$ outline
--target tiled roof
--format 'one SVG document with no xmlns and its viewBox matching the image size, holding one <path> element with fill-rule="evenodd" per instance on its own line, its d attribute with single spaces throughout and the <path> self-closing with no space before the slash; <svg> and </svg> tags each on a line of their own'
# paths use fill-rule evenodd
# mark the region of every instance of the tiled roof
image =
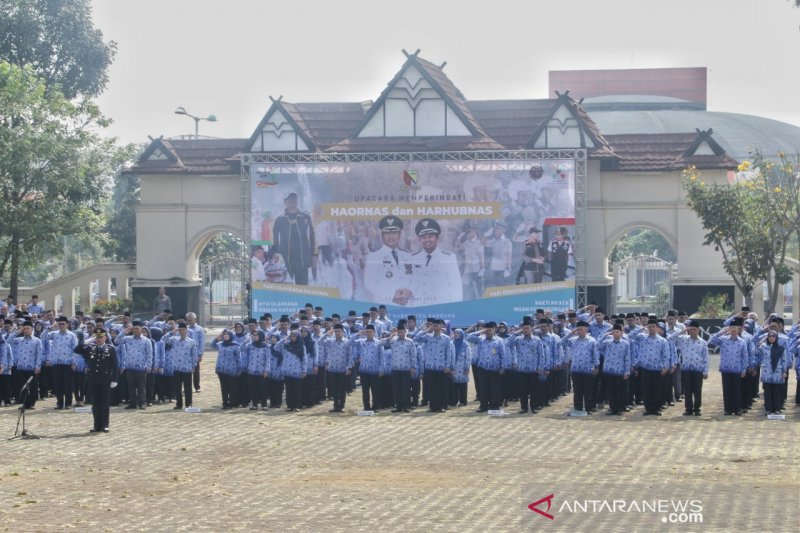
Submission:
<svg viewBox="0 0 800 533">
<path fill-rule="evenodd" d="M 544 99 L 542 100 L 493 100 L 471 101 L 466 102 L 467 107 L 489 136 L 508 149 L 522 149 L 531 142 L 532 137 L 552 111 L 556 100 L 552 99 Z"/>
<path fill-rule="evenodd" d="M 299 103 L 297 104 L 290 104 L 302 121 L 314 142 L 320 150 L 325 150 L 351 135 L 362 122 L 365 115 L 364 109 L 360 103 Z"/>
<path fill-rule="evenodd" d="M 196 139 L 156 139 L 143 154 L 138 161 L 127 173 L 144 174 L 223 174 L 238 173 L 237 161 L 231 161 L 232 156 L 245 150 L 247 139 L 227 139 L 200 138 Z M 162 148 L 173 159 L 147 159 L 158 148 Z"/>
<path fill-rule="evenodd" d="M 611 168 L 623 171 L 672 171 L 682 169 L 692 165 L 702 169 L 735 169 L 738 163 L 726 154 L 713 139 L 710 132 L 697 131 L 690 133 L 652 134 L 626 134 L 605 136 L 618 158 Z M 711 155 L 695 155 L 694 152 L 703 141 L 708 143 L 715 153 Z"/>
</svg>

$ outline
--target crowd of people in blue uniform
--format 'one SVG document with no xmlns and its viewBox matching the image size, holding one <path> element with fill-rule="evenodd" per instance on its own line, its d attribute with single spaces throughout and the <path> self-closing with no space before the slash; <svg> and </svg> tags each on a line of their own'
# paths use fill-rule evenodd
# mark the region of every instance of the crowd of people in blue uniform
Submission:
<svg viewBox="0 0 800 533">
<path fill-rule="evenodd" d="M 308 304 L 296 313 L 273 318 L 270 313 L 234 324 L 212 339 L 223 409 L 247 408 L 254 410 L 285 407 L 292 412 L 331 401 L 331 412 L 343 412 L 349 395 L 360 386 L 362 410 L 404 413 L 422 406 L 435 413 L 468 404 L 467 385 L 473 379 L 478 413 L 499 410 L 519 402 L 519 413 L 536 413 L 564 394 L 573 393 L 573 412 L 590 414 L 608 405 L 608 415 L 619 415 L 643 404 L 645 416 L 660 416 L 664 409 L 683 400 L 685 417 L 701 415 L 703 381 L 709 377 L 709 347 L 719 348 L 725 415 L 740 415 L 753 407 L 762 387 L 765 413 L 774 415 L 784 410 L 791 370 L 800 378 L 800 332 L 796 323 L 787 334 L 782 318 L 772 315 L 761 324 L 746 308 L 725 321 L 724 327 L 706 340 L 699 324 L 674 309 L 661 318 L 640 312 L 608 317 L 597 305 L 554 315 L 542 309 L 512 325 L 487 321 L 460 328 L 433 317 L 418 321 L 414 315 L 392 321 L 383 305 L 358 314 L 324 316 L 322 308 Z M 107 413 L 107 405 L 127 404 L 125 409 L 144 409 L 153 404 L 172 402 L 176 410 L 192 406 L 193 393 L 200 392 L 200 366 L 206 346 L 205 332 L 193 312 L 176 319 L 168 308 L 149 321 L 132 320 L 128 312 L 121 317 L 86 316 L 56 317 L 52 311 L 11 308 L 4 302 L 0 340 L 0 402 L 5 406 L 25 399 L 25 408 L 34 409 L 37 401 L 54 394 L 57 410 L 99 401 Z M 86 386 L 99 382 L 110 391 L 107 399 L 94 397 L 106 393 Z M 95 422 L 95 431 L 108 430 L 107 414 Z M 30 394 L 23 398 L 18 391 L 30 380 Z M 106 368 L 97 371 L 97 361 L 106 361 Z"/>
</svg>

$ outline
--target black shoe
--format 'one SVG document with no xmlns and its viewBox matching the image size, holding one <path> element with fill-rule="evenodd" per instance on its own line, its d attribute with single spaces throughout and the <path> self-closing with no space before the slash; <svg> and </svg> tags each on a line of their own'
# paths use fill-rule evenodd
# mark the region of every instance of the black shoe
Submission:
<svg viewBox="0 0 800 533">
<path fill-rule="evenodd" d="M 91 433 L 95 433 L 101 431 L 95 428 L 93 428 L 88 431 Z"/>
<path fill-rule="evenodd" d="M 527 414 L 528 412 L 528 410 L 526 409 L 520 409 L 518 412 L 518 414 Z"/>
<path fill-rule="evenodd" d="M 128 405 L 123 409 L 129 410 L 132 410 L 137 408 L 137 406 L 132 404 Z"/>
<path fill-rule="evenodd" d="M 486 409 L 480 408 L 475 411 L 478 413 L 484 413 L 488 411 L 488 409 Z"/>
<path fill-rule="evenodd" d="M 339 409 L 335 408 L 331 409 L 327 412 L 332 413 L 339 412 Z"/>
<path fill-rule="evenodd" d="M 181 406 L 177 405 L 173 407 L 173 410 L 181 410 L 184 408 Z"/>
<path fill-rule="evenodd" d="M 674 406 L 675 404 L 675 403 L 671 401 L 669 402 L 668 403 L 669 406 Z"/>
<path fill-rule="evenodd" d="M 63 410 L 64 408 L 64 407 L 59 405 L 59 406 L 54 407 L 54 410 Z"/>
<path fill-rule="evenodd" d="M 110 431 L 108 427 L 106 427 L 101 430 L 105 433 L 109 433 L 109 431 Z"/>
<path fill-rule="evenodd" d="M 407 413 L 411 412 L 410 411 L 409 409 L 403 409 L 402 412 Z"/>
<path fill-rule="evenodd" d="M 696 411 L 692 414 L 695 416 L 701 416 L 701 412 L 700 411 Z"/>
<path fill-rule="evenodd" d="M 404 411 L 401 409 L 393 409 L 392 408 L 391 413 L 399 413 Z"/>
<path fill-rule="evenodd" d="M 738 411 L 733 414 L 736 416 L 742 416 L 742 412 L 740 411 Z"/>
<path fill-rule="evenodd" d="M 139 411 L 140 410 L 144 410 L 146 409 L 144 405 L 139 405 L 141 406 L 138 406 Z"/>
<path fill-rule="evenodd" d="M 692 416 L 692 412 L 689 411 L 685 411 L 683 414 L 683 416 Z"/>
</svg>

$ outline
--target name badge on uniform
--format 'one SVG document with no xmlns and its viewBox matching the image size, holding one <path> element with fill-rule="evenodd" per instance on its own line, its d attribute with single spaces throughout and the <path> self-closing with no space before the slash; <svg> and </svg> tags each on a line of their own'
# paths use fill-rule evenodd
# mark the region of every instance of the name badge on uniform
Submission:
<svg viewBox="0 0 800 533">
<path fill-rule="evenodd" d="M 492 355 L 495 355 L 496 353 L 496 348 L 492 348 L 492 352 L 491 350 Z"/>
</svg>

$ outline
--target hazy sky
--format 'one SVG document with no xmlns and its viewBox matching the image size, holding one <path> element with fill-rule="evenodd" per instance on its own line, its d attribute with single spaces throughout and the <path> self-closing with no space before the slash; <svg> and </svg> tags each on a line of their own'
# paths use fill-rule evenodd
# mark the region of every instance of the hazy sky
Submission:
<svg viewBox="0 0 800 533">
<path fill-rule="evenodd" d="M 400 50 L 422 50 L 420 56 L 436 63 L 447 61 L 446 73 L 469 99 L 547 98 L 548 70 L 677 67 L 708 67 L 708 109 L 764 116 L 800 125 L 800 28 L 800 12 L 787 0 L 495 0 L 489 1 L 411 0 L 388 2 L 373 0 L 305 1 L 232 0 L 92 0 L 94 21 L 108 39 L 118 42 L 118 52 L 110 73 L 110 83 L 98 101 L 104 113 L 115 121 L 109 131 L 123 142 L 147 142 L 147 135 L 167 137 L 195 132 L 193 120 L 173 113 L 178 105 L 197 115 L 215 114 L 220 121 L 200 124 L 200 134 L 219 137 L 249 137 L 269 106 L 269 94 L 293 102 L 375 100 L 405 60 Z"/>
</svg>

